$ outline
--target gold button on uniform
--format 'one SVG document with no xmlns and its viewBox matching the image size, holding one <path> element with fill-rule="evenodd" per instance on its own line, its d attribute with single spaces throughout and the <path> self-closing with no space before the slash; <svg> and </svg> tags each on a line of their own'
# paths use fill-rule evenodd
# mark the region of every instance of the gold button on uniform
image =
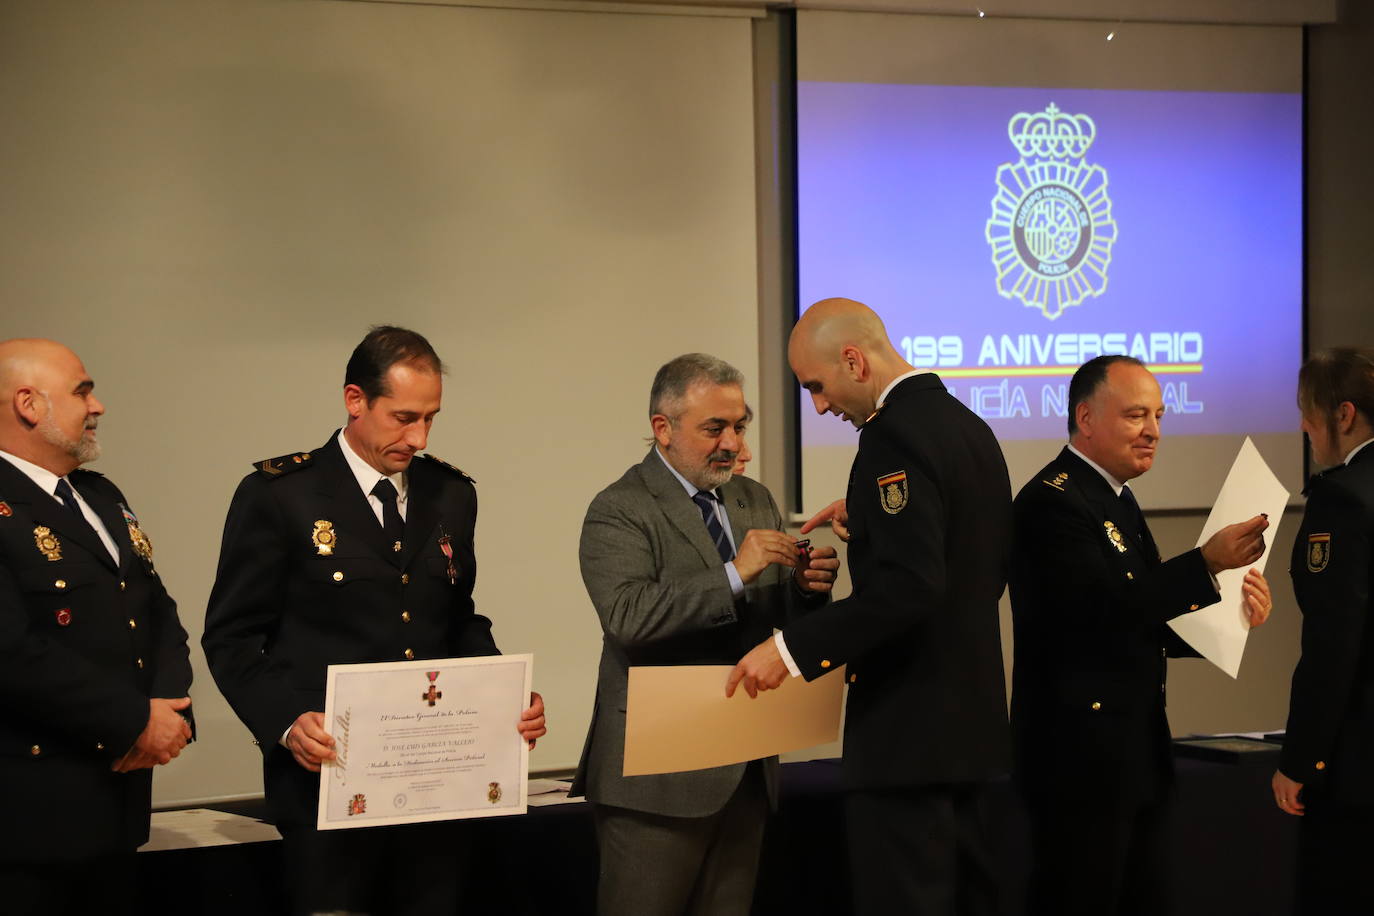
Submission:
<svg viewBox="0 0 1374 916">
<path fill-rule="evenodd" d="M 1090 708 L 1094 711 L 1098 711 L 1102 708 L 1102 704 L 1098 701 L 1093 701 Z"/>
<path fill-rule="evenodd" d="M 411 616 L 408 611 L 404 611 L 400 614 L 402 622 L 409 623 L 411 620 Z"/>
<path fill-rule="evenodd" d="M 127 581 L 120 581 L 119 586 L 119 590 L 122 592 L 126 590 L 127 586 Z"/>
<path fill-rule="evenodd" d="M 335 571 L 332 575 L 333 580 L 337 582 L 342 581 L 344 577 L 343 573 L 340 571 Z"/>
<path fill-rule="evenodd" d="M 37 756 L 41 754 L 41 746 L 34 744 L 30 749 L 30 754 L 33 756 Z"/>
<path fill-rule="evenodd" d="M 1324 761 L 1317 761 L 1314 766 L 1316 770 L 1320 771 L 1325 769 L 1326 765 Z"/>
<path fill-rule="evenodd" d="M 414 651 L 408 647 L 404 652 L 405 658 L 409 660 L 414 658 Z"/>
<path fill-rule="evenodd" d="M 401 575 L 401 585 L 408 585 L 410 578 L 407 572 Z"/>
<path fill-rule="evenodd" d="M 1129 571 L 1126 574 L 1126 578 L 1129 580 L 1133 580 L 1133 573 Z"/>
<path fill-rule="evenodd" d="M 104 751 L 104 746 L 102 742 L 97 742 L 96 747 L 97 751 Z"/>
<path fill-rule="evenodd" d="M 54 583 L 54 587 L 59 590 L 64 590 L 67 586 L 67 582 L 63 579 L 57 579 Z"/>
<path fill-rule="evenodd" d="M 822 659 L 819 665 L 824 669 L 828 669 L 832 665 L 831 661 L 827 659 Z"/>
<path fill-rule="evenodd" d="M 136 666 L 139 670 L 144 668 L 144 662 L 142 658 L 136 658 Z"/>
<path fill-rule="evenodd" d="M 130 630 L 136 629 L 137 624 L 135 619 L 131 618 L 128 621 L 128 626 Z"/>
</svg>

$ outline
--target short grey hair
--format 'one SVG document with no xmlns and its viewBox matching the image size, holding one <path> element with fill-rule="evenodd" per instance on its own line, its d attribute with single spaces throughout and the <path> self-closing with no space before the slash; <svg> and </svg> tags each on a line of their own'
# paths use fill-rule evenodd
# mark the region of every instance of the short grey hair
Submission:
<svg viewBox="0 0 1374 916">
<path fill-rule="evenodd" d="M 650 417 L 661 414 L 676 422 L 683 409 L 682 403 L 688 390 L 699 383 L 720 386 L 743 386 L 744 378 L 742 373 L 733 366 L 718 358 L 704 353 L 688 353 L 677 357 L 660 367 L 655 376 L 651 389 L 649 408 Z"/>
</svg>

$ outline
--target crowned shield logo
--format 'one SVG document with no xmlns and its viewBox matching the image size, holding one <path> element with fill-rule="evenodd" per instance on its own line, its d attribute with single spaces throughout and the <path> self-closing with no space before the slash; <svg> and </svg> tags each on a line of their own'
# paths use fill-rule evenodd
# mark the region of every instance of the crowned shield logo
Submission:
<svg viewBox="0 0 1374 916">
<path fill-rule="evenodd" d="M 905 471 L 885 475 L 877 479 L 881 506 L 889 514 L 896 514 L 906 506 L 908 499 L 908 491 L 907 476 Z"/>
<path fill-rule="evenodd" d="M 1329 562 L 1331 550 L 1331 535 L 1326 533 L 1308 535 L 1307 568 L 1311 573 L 1318 573 L 1324 570 Z"/>
<path fill-rule="evenodd" d="M 349 800 L 347 812 L 348 816 L 361 815 L 366 813 L 366 798 L 364 794 L 360 793 L 355 795 Z"/>
<path fill-rule="evenodd" d="M 1104 528 L 1110 544 L 1120 553 L 1127 553 L 1127 547 L 1122 534 L 1112 521 L 1108 520 L 1104 522 Z"/>
<path fill-rule="evenodd" d="M 1008 137 L 1021 156 L 1017 163 L 1004 163 L 997 170 L 997 189 L 984 236 L 991 247 L 999 295 L 1040 310 L 1047 319 L 1057 319 L 1065 309 L 1105 293 L 1112 246 L 1118 237 L 1107 191 L 1107 173 L 1101 166 L 1088 164 L 1083 156 L 1096 139 L 1096 125 L 1087 114 L 1068 115 L 1051 102 L 1042 113 L 1018 112 L 1008 123 Z"/>
</svg>

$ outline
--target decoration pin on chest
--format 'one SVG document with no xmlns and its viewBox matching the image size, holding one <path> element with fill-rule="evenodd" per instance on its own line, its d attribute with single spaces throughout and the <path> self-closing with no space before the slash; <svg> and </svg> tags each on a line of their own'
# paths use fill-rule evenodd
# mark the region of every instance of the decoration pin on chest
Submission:
<svg viewBox="0 0 1374 916">
<path fill-rule="evenodd" d="M 440 527 L 441 535 L 438 540 L 438 544 L 447 560 L 446 573 L 451 585 L 456 585 L 457 575 L 457 571 L 454 563 L 452 543 L 451 537 L 441 525 Z"/>
</svg>

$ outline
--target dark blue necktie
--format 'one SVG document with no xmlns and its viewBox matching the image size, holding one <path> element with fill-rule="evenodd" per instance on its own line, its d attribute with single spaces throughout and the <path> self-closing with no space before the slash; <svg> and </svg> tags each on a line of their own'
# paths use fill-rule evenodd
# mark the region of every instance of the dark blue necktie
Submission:
<svg viewBox="0 0 1374 916">
<path fill-rule="evenodd" d="M 375 496 L 382 504 L 383 512 L 382 524 L 386 537 L 393 542 L 393 549 L 399 552 L 403 536 L 404 523 L 399 513 L 398 504 L 398 493 L 391 481 L 381 477 L 371 490 L 371 495 Z"/>
<path fill-rule="evenodd" d="M 1152 564 L 1159 562 L 1158 550 L 1148 529 L 1142 510 L 1131 489 L 1128 485 L 1123 485 L 1119 498 L 1126 510 L 1133 533 L 1137 541 L 1145 550 L 1147 558 Z"/>
<path fill-rule="evenodd" d="M 719 520 L 715 507 L 717 498 L 713 493 L 705 491 L 698 491 L 692 498 L 700 510 L 708 532 L 723 562 L 729 562 L 733 559 L 734 553 L 727 536 Z"/>
<path fill-rule="evenodd" d="M 94 533 L 94 529 L 87 520 L 72 488 L 65 478 L 59 478 L 55 491 L 55 495 L 72 513 L 82 529 Z"/>
</svg>

